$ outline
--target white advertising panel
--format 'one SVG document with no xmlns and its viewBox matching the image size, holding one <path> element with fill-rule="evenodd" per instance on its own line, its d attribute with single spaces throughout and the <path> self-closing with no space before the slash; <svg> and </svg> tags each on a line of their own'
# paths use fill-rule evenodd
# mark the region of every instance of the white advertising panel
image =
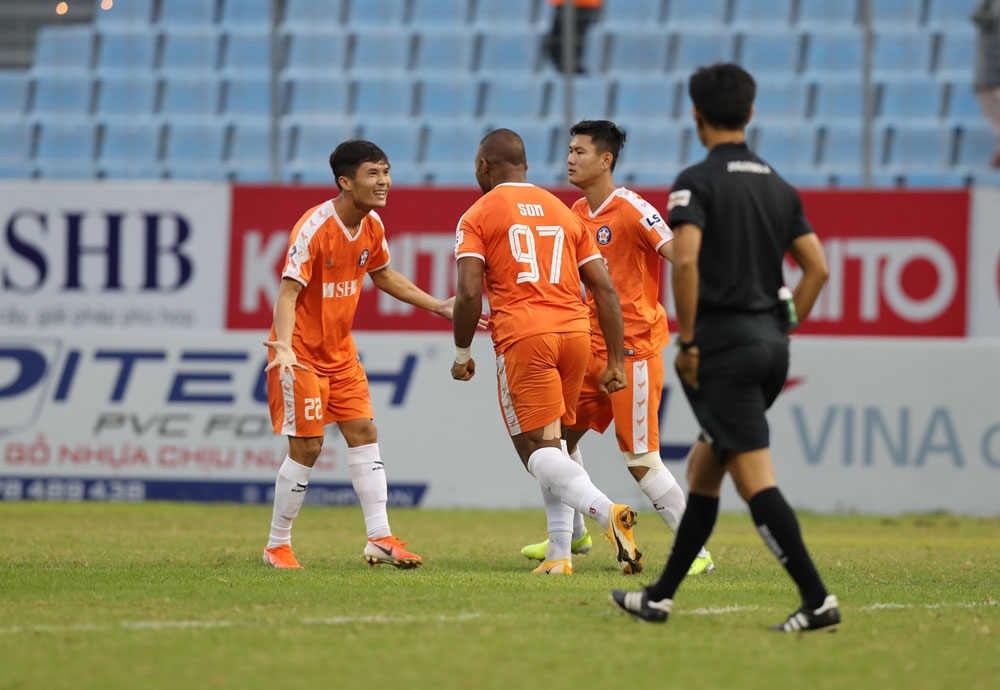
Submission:
<svg viewBox="0 0 1000 690">
<path fill-rule="evenodd" d="M 972 199 L 972 213 L 970 225 L 970 267 L 969 336 L 1000 336 L 1000 221 L 1000 189 L 984 187 L 974 188 Z"/>
<path fill-rule="evenodd" d="M 197 183 L 129 182 L 4 182 L 0 184 L 0 329 L 62 330 L 73 329 L 223 328 L 225 293 L 229 268 L 228 233 L 230 214 L 230 190 L 227 184 Z"/>
</svg>

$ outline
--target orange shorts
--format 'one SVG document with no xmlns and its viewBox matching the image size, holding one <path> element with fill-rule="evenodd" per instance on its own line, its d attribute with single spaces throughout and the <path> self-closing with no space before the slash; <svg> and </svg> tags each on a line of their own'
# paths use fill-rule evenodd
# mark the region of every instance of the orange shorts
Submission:
<svg viewBox="0 0 1000 690">
<path fill-rule="evenodd" d="M 373 413 L 367 377 L 360 362 L 355 362 L 353 366 L 331 375 L 323 375 L 295 368 L 294 381 L 279 381 L 277 368 L 267 371 L 268 399 L 274 433 L 298 437 L 323 437 L 325 424 L 358 419 L 373 419 Z"/>
<path fill-rule="evenodd" d="M 542 428 L 558 419 L 568 425 L 574 421 L 576 407 L 589 355 L 590 333 L 542 333 L 516 342 L 497 358 L 498 398 L 508 431 L 511 436 Z"/>
<path fill-rule="evenodd" d="M 658 415 L 664 377 L 664 367 L 662 355 L 658 355 L 648 360 L 627 360 L 625 369 L 629 386 L 610 395 L 599 391 L 598 384 L 607 364 L 605 359 L 591 355 L 578 403 L 575 422 L 566 426 L 575 430 L 593 429 L 602 434 L 614 419 L 615 431 L 620 450 L 638 454 L 659 451 L 659 420 Z"/>
</svg>

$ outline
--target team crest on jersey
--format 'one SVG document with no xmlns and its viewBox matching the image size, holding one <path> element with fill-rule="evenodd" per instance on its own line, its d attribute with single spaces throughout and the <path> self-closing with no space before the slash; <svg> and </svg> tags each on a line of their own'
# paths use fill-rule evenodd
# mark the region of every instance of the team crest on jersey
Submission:
<svg viewBox="0 0 1000 690">
<path fill-rule="evenodd" d="M 596 240 L 598 244 L 603 246 L 609 243 L 612 235 L 611 230 L 608 226 L 605 225 L 598 229 L 596 235 Z"/>
<path fill-rule="evenodd" d="M 364 267 L 369 257 L 369 251 L 366 247 L 362 252 L 359 259 L 359 264 L 358 262 L 359 267 Z"/>
<path fill-rule="evenodd" d="M 293 264 L 302 264 L 308 256 L 308 254 L 304 249 L 294 244 L 289 250 L 288 254 L 289 262 Z"/>
</svg>

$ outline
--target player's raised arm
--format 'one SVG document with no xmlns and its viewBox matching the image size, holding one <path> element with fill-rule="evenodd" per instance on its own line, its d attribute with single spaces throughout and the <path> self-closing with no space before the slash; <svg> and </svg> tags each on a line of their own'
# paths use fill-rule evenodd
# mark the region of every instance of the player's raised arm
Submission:
<svg viewBox="0 0 1000 690">
<path fill-rule="evenodd" d="M 306 369 L 298 363 L 291 344 L 296 319 L 295 314 L 296 300 L 304 285 L 295 280 L 286 278 L 280 282 L 278 295 L 273 308 L 273 322 L 275 333 L 275 341 L 265 341 L 264 345 L 274 350 L 274 357 L 267 366 L 265 372 L 278 366 L 280 378 L 284 378 L 288 372 L 292 373 L 294 378 L 294 368 Z"/>
</svg>

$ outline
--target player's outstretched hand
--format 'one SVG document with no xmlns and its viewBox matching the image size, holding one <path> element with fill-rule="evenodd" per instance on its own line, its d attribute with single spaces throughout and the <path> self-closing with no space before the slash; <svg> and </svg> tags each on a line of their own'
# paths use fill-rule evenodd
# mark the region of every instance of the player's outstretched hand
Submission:
<svg viewBox="0 0 1000 690">
<path fill-rule="evenodd" d="M 604 393 L 613 393 L 626 388 L 628 384 L 626 375 L 622 367 L 613 367 L 609 366 L 603 373 L 600 379 L 599 386 L 599 390 Z"/>
<path fill-rule="evenodd" d="M 475 363 L 474 359 L 470 359 L 464 363 L 453 362 L 451 372 L 453 379 L 463 381 L 471 380 L 475 373 Z"/>
<path fill-rule="evenodd" d="M 294 381 L 294 368 L 307 370 L 306 367 L 298 363 L 295 355 L 290 346 L 285 343 L 278 341 L 266 341 L 262 344 L 275 351 L 275 357 L 265 368 L 265 372 L 269 371 L 277 366 L 279 370 L 279 378 L 284 379 L 289 373 Z"/>
<path fill-rule="evenodd" d="M 441 307 L 435 312 L 439 315 L 453 322 L 453 316 L 455 297 L 453 296 L 444 301 Z M 480 316 L 478 323 L 478 327 L 484 330 L 488 328 L 488 320 Z"/>
</svg>

